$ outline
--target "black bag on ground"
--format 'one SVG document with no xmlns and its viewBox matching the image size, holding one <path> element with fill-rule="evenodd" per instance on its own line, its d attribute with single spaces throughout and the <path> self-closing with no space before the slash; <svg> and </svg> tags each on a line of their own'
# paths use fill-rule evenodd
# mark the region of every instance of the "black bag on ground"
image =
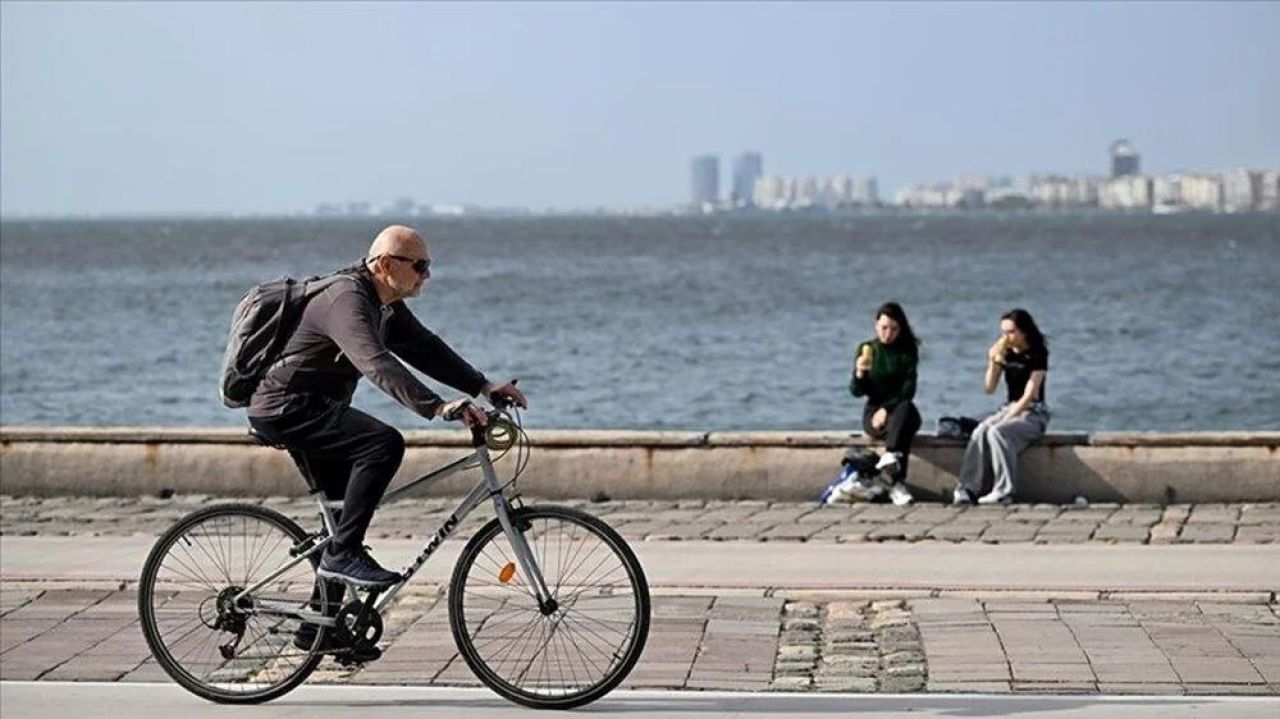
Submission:
<svg viewBox="0 0 1280 719">
<path fill-rule="evenodd" d="M 842 460 L 842 464 L 852 466 L 861 477 L 868 478 L 874 477 L 877 473 L 876 465 L 881 455 L 870 449 L 863 447 L 854 447 L 847 450 Z"/>
<path fill-rule="evenodd" d="M 979 424 L 979 420 L 964 416 L 959 417 L 945 416 L 938 419 L 936 436 L 942 438 L 967 440 Z"/>
<path fill-rule="evenodd" d="M 220 395 L 224 405 L 233 409 L 246 407 L 261 378 L 276 361 L 299 321 L 306 303 L 344 275 L 351 273 L 349 269 L 331 275 L 313 277 L 301 280 L 286 277 L 262 283 L 254 287 L 241 299 L 234 312 L 221 370 Z"/>
</svg>

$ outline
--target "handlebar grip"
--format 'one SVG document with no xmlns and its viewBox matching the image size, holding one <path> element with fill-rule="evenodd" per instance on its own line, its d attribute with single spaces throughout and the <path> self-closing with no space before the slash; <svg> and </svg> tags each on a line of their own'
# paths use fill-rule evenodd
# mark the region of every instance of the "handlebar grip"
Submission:
<svg viewBox="0 0 1280 719">
<path fill-rule="evenodd" d="M 467 407 L 472 403 L 468 400 L 460 403 L 454 408 L 446 411 L 442 414 L 442 418 L 446 421 L 456 421 L 461 418 Z"/>
<path fill-rule="evenodd" d="M 494 408 L 499 410 L 506 409 L 514 405 L 514 400 L 508 397 L 491 393 L 489 399 Z M 519 382 L 518 378 L 513 378 L 509 383 L 510 385 L 515 386 Z"/>
</svg>

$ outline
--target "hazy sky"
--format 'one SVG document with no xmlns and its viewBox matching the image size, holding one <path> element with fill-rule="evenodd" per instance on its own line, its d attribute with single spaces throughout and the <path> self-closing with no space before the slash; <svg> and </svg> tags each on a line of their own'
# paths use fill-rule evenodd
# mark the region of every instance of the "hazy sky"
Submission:
<svg viewBox="0 0 1280 719">
<path fill-rule="evenodd" d="M 884 195 L 903 183 L 946 179 L 964 173 L 1104 172 L 1109 140 L 1131 137 L 1148 171 L 1280 164 L 1280 3 L 984 4 L 631 4 L 53 3 L 2 2 L 0 11 L 0 214 L 299 211 L 327 200 L 450 202 L 568 207 L 668 204 L 687 199 L 691 155 L 719 153 L 726 177 L 732 155 L 747 148 L 763 152 L 766 173 L 807 175 L 846 172 L 877 175 Z"/>
</svg>

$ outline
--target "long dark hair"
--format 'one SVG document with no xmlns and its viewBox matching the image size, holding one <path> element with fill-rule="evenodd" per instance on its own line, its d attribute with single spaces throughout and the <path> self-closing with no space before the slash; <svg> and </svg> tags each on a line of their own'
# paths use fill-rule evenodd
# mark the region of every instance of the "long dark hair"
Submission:
<svg viewBox="0 0 1280 719">
<path fill-rule="evenodd" d="M 882 316 L 886 316 L 899 325 L 899 333 L 892 346 L 901 349 L 907 349 L 913 352 L 917 351 L 920 340 L 915 334 L 905 313 L 900 304 L 894 301 L 890 301 L 881 305 L 873 316 L 876 321 Z"/>
<path fill-rule="evenodd" d="M 1047 340 L 1028 311 L 1021 308 L 1014 308 L 1001 316 L 1001 320 L 1010 320 L 1026 337 L 1031 349 L 1038 352 L 1047 351 Z"/>
</svg>

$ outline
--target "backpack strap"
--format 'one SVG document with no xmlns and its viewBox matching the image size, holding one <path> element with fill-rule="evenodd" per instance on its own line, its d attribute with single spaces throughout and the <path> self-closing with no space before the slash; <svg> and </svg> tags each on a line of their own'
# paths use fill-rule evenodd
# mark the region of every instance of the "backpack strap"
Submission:
<svg viewBox="0 0 1280 719">
<path fill-rule="evenodd" d="M 296 284 L 292 291 L 297 292 L 297 298 L 287 303 L 295 308 L 297 315 L 293 319 L 295 323 L 300 320 L 306 304 L 331 286 L 346 279 L 354 279 L 353 275 L 360 270 L 361 265 L 353 265 L 329 275 L 308 278 Z M 282 355 L 264 371 L 263 375 L 287 363 L 294 355 L 285 355 L 283 352 L 288 340 L 288 336 L 282 338 L 279 351 Z"/>
</svg>

